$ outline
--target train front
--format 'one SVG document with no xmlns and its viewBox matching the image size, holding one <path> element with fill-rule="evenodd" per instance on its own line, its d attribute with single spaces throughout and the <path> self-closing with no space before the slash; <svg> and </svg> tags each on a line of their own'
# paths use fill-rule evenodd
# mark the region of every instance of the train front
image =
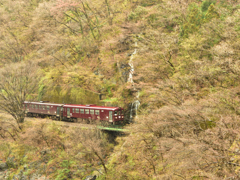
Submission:
<svg viewBox="0 0 240 180">
<path fill-rule="evenodd" d="M 113 123 L 116 124 L 123 124 L 124 120 L 124 109 L 119 107 L 119 108 L 113 111 Z"/>
</svg>

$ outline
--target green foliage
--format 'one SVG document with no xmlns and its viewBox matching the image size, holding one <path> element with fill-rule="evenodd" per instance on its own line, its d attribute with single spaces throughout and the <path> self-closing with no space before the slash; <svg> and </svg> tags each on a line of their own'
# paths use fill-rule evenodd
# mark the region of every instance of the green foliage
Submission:
<svg viewBox="0 0 240 180">
<path fill-rule="evenodd" d="M 41 101 L 43 96 L 45 92 L 44 91 L 45 85 L 41 84 L 39 84 L 38 93 L 38 101 Z"/>
<path fill-rule="evenodd" d="M 112 99 L 108 98 L 101 101 L 104 102 L 108 102 L 112 103 L 117 102 L 117 98 L 110 98 Z"/>
<path fill-rule="evenodd" d="M 75 163 L 72 161 L 67 160 L 63 160 L 60 166 L 64 168 L 70 168 L 71 164 Z"/>
<path fill-rule="evenodd" d="M 71 174 L 70 174 L 71 172 L 72 171 L 66 168 L 64 169 L 62 169 L 58 170 L 58 174 L 56 178 L 56 180 L 62 180 L 71 178 Z"/>
<path fill-rule="evenodd" d="M 188 10 L 188 14 L 186 20 L 187 22 L 182 25 L 181 36 L 184 37 L 188 37 L 188 35 L 197 31 L 200 27 L 202 23 L 203 16 L 202 13 L 197 4 L 194 4 L 190 5 L 190 6 Z"/>
<path fill-rule="evenodd" d="M 206 13 L 204 18 L 204 22 L 208 22 L 212 19 L 215 18 L 219 18 L 220 17 L 218 12 L 216 10 L 213 4 L 211 4 L 208 9 L 207 13 Z"/>
<path fill-rule="evenodd" d="M 213 3 L 209 4 L 211 2 L 209 1 L 204 1 L 202 5 L 202 9 L 200 9 L 198 5 L 194 3 L 190 5 L 189 4 L 188 13 L 186 19 L 186 21 L 182 26 L 180 35 L 185 38 L 189 36 L 189 34 L 195 33 L 198 32 L 198 31 L 203 23 L 209 22 L 211 19 L 218 18 L 220 17 L 218 12 L 217 12 Z"/>
<path fill-rule="evenodd" d="M 134 11 L 132 11 L 128 17 L 129 20 L 132 21 L 136 22 L 142 18 L 143 16 L 143 15 L 147 14 L 147 10 L 143 7 L 142 6 L 138 6 Z"/>
<path fill-rule="evenodd" d="M 206 0 L 204 1 L 203 1 L 201 5 L 201 9 L 203 13 L 207 11 L 208 11 L 209 6 L 213 4 L 214 6 L 216 3 L 216 1 L 214 0 Z"/>
<path fill-rule="evenodd" d="M 5 142 L 6 143 L 1 143 L 0 146 L 0 152 L 1 158 L 7 159 L 7 158 L 11 153 L 12 149 L 11 151 L 11 147 L 9 143 Z"/>
<path fill-rule="evenodd" d="M 145 7 L 150 6 L 157 5 L 155 4 L 159 4 L 163 1 L 161 0 L 140 0 L 140 5 Z"/>
<path fill-rule="evenodd" d="M 99 94 L 95 91 L 99 91 L 101 87 L 101 82 L 100 78 L 92 73 L 81 67 L 74 66 L 70 72 L 64 73 L 64 70 L 59 68 L 54 68 L 50 70 L 45 72 L 45 77 L 41 81 L 41 86 L 39 86 L 39 95 L 38 93 L 39 98 L 42 97 L 41 100 L 44 100 L 59 103 L 63 103 L 90 104 L 88 103 L 98 104 L 99 100 Z"/>
<path fill-rule="evenodd" d="M 150 14 L 150 16 L 148 18 L 148 23 L 151 24 L 152 24 L 158 20 L 158 15 L 156 14 Z"/>
<path fill-rule="evenodd" d="M 216 127 L 216 122 L 215 121 L 207 120 L 208 121 L 203 121 L 198 124 L 201 128 L 201 129 L 205 130 Z"/>
</svg>

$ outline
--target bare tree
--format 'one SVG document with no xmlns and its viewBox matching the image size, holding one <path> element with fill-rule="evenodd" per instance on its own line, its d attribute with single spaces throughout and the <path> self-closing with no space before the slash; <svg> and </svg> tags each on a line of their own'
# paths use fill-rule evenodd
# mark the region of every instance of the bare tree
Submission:
<svg viewBox="0 0 240 180">
<path fill-rule="evenodd" d="M 19 128 L 21 129 L 20 123 L 23 123 L 25 114 L 23 106 L 23 102 L 33 93 L 34 93 L 37 87 L 38 81 L 37 72 L 36 74 L 37 67 L 35 63 L 29 62 L 25 63 L 21 62 L 23 63 L 18 63 L 12 64 L 7 67 L 0 69 L 0 109 L 1 109 L 12 115 L 18 125 Z"/>
<path fill-rule="evenodd" d="M 72 137 L 75 137 L 75 144 L 79 144 L 77 143 L 81 142 L 81 150 L 77 149 L 77 153 L 79 153 L 79 151 L 85 154 L 86 155 L 81 157 L 84 162 L 88 161 L 91 162 L 99 162 L 103 168 L 104 172 L 107 173 L 108 171 L 106 164 L 106 160 L 105 157 L 110 150 L 111 149 L 111 145 L 109 145 L 109 143 L 103 133 L 102 133 L 96 129 L 87 131 L 82 131 L 78 129 L 74 130 L 76 131 L 73 131 Z"/>
</svg>

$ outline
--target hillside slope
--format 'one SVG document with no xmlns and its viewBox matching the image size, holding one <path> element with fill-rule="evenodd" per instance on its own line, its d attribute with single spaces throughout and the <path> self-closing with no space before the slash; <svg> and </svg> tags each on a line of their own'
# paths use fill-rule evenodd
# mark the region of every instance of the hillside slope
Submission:
<svg viewBox="0 0 240 180">
<path fill-rule="evenodd" d="M 29 96 L 29 100 L 48 100 L 53 102 L 76 103 L 82 104 L 93 103 L 101 104 L 105 103 L 121 106 L 126 109 L 126 120 L 132 122 L 128 127 L 132 132 L 129 136 L 116 139 L 118 143 L 108 160 L 107 167 L 108 171 L 98 178 L 115 179 L 218 179 L 239 178 L 239 116 L 240 112 L 239 105 L 240 91 L 239 87 L 240 21 L 240 8 L 238 1 L 190 0 L 117 0 L 112 2 L 108 0 L 96 0 L 88 1 L 68 0 L 58 1 L 48 0 L 32 1 L 28 0 L 20 1 L 2 0 L 0 8 L 0 66 L 3 70 L 9 64 L 32 61 L 38 65 L 38 72 L 41 76 L 37 91 Z M 101 93 L 105 99 L 100 102 L 98 98 Z"/>
</svg>

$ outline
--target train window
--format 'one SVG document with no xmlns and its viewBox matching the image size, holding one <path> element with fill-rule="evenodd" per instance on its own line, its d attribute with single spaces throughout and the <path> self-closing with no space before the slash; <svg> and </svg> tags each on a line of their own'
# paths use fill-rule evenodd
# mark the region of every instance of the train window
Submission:
<svg viewBox="0 0 240 180">
<path fill-rule="evenodd" d="M 75 113 L 74 110 L 76 109 L 72 108 L 72 112 Z"/>
<path fill-rule="evenodd" d="M 45 106 L 43 104 L 42 108 L 43 106 L 43 110 L 45 110 Z"/>
<path fill-rule="evenodd" d="M 38 105 L 35 105 L 35 109 L 38 109 Z"/>
<path fill-rule="evenodd" d="M 25 104 L 25 108 L 27 108 L 27 104 Z"/>
<path fill-rule="evenodd" d="M 51 108 L 48 106 L 46 106 L 46 109 L 49 110 Z"/>
<path fill-rule="evenodd" d="M 76 109 L 76 113 L 79 113 L 79 109 Z"/>
<path fill-rule="evenodd" d="M 95 115 L 99 115 L 99 110 L 95 110 Z"/>
<path fill-rule="evenodd" d="M 85 114 L 89 114 L 89 109 L 85 109 Z"/>
<path fill-rule="evenodd" d="M 94 110 L 91 109 L 90 112 L 90 114 L 94 114 Z"/>
<path fill-rule="evenodd" d="M 80 109 L 80 113 L 83 114 L 84 114 L 84 109 Z"/>
<path fill-rule="evenodd" d="M 43 106 L 39 105 L 39 109 L 42 109 L 42 107 Z"/>
<path fill-rule="evenodd" d="M 117 116 L 118 115 L 118 111 L 114 111 L 114 116 Z"/>
</svg>

